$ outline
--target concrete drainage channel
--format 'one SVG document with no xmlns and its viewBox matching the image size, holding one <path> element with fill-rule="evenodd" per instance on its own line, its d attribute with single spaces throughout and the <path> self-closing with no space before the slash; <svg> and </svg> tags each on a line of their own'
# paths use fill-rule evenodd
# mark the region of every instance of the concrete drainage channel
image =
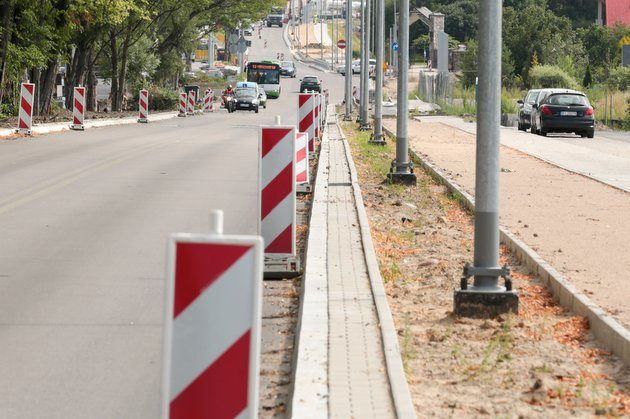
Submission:
<svg viewBox="0 0 630 419">
<path fill-rule="evenodd" d="M 576 314 L 587 318 L 592 332 L 600 344 L 606 349 L 618 356 L 626 365 L 630 365 L 630 332 L 585 295 L 581 293 L 554 268 L 531 248 L 506 229 L 500 227 L 500 241 L 516 255 L 528 268 L 535 275 L 539 276 L 561 306 Z M 446 187 L 451 192 L 461 196 L 466 208 L 474 212 L 474 198 L 439 169 L 410 149 L 409 153 L 415 161 L 419 165 L 431 176 Z M 384 130 L 390 139 L 395 139 L 395 134 L 384 126 Z"/>
</svg>

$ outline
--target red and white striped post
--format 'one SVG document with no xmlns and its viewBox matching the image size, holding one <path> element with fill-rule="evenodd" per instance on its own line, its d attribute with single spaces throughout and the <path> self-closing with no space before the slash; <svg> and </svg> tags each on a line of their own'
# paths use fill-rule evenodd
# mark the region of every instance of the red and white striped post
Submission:
<svg viewBox="0 0 630 419">
<path fill-rule="evenodd" d="M 179 110 L 178 117 L 186 117 L 187 115 L 186 111 L 187 107 L 187 96 L 186 92 L 180 92 L 179 106 Z"/>
<path fill-rule="evenodd" d="M 73 122 L 70 126 L 70 129 L 75 130 L 85 130 L 84 124 L 85 102 L 85 87 L 78 86 L 73 88 Z"/>
<path fill-rule="evenodd" d="M 313 95 L 314 105 L 314 119 L 315 131 L 314 136 L 315 134 L 315 139 L 320 139 L 320 111 L 319 94 L 318 94 L 314 92 L 311 94 Z"/>
<path fill-rule="evenodd" d="M 211 89 L 206 89 L 206 91 L 203 97 L 203 111 L 206 113 L 211 112 L 213 111 L 212 106 L 212 97 L 213 93 Z"/>
<path fill-rule="evenodd" d="M 29 135 L 32 135 L 32 127 L 33 105 L 35 85 L 34 83 L 22 83 L 20 93 L 20 104 L 18 118 L 18 127 L 17 132 Z"/>
<path fill-rule="evenodd" d="M 308 134 L 304 132 L 296 132 L 296 160 L 295 164 L 296 168 L 296 187 L 298 193 L 311 193 L 312 191 L 310 183 L 309 168 L 309 162 L 307 148 L 308 150 Z"/>
<path fill-rule="evenodd" d="M 187 114 L 190 115 L 194 115 L 196 98 L 195 95 L 195 91 L 191 89 L 188 93 L 187 100 Z"/>
<path fill-rule="evenodd" d="M 306 132 L 308 135 L 308 144 L 309 158 L 311 159 L 315 158 L 314 141 L 315 136 L 314 113 L 314 99 L 312 94 L 308 93 L 299 93 L 298 100 L 298 132 Z"/>
<path fill-rule="evenodd" d="M 139 116 L 137 122 L 142 123 L 148 123 L 148 91 L 144 89 L 139 91 Z"/>
<path fill-rule="evenodd" d="M 258 414 L 258 394 L 262 292 L 263 240 L 256 236 L 230 236 L 219 234 L 175 234 L 170 236 L 168 243 L 164 352 L 162 417 L 168 419 L 209 418 L 256 418 Z"/>
<path fill-rule="evenodd" d="M 209 89 L 209 112 L 214 112 L 214 93 L 212 89 Z"/>
<path fill-rule="evenodd" d="M 296 130 L 294 126 L 269 126 L 260 128 L 259 145 L 259 181 L 258 230 L 265 242 L 265 270 L 266 276 L 286 276 L 298 273 L 299 268 L 296 256 L 296 181 L 295 159 L 296 155 L 295 142 Z"/>
</svg>

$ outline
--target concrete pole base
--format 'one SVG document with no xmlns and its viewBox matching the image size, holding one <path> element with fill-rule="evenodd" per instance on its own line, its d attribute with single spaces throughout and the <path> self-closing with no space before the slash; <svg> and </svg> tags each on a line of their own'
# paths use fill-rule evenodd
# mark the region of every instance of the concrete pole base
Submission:
<svg viewBox="0 0 630 419">
<path fill-rule="evenodd" d="M 372 144 L 384 146 L 386 145 L 386 140 L 385 140 L 383 135 L 382 134 L 377 136 L 373 133 L 370 138 L 369 143 Z"/>
<path fill-rule="evenodd" d="M 388 180 L 393 183 L 408 185 L 416 185 L 417 181 L 417 178 L 415 174 L 411 172 L 391 172 L 387 174 Z"/>
<path fill-rule="evenodd" d="M 350 114 L 345 114 L 343 118 L 343 121 L 352 121 L 352 115 Z"/>
<path fill-rule="evenodd" d="M 519 297 L 517 291 L 489 292 L 469 290 L 460 290 L 454 291 L 454 314 L 458 316 L 477 318 L 492 318 L 502 314 L 506 314 L 510 312 L 514 314 L 518 314 L 519 302 Z"/>
<path fill-rule="evenodd" d="M 360 127 L 359 128 L 360 131 L 368 131 L 372 129 L 370 124 L 368 123 L 361 123 Z"/>
</svg>

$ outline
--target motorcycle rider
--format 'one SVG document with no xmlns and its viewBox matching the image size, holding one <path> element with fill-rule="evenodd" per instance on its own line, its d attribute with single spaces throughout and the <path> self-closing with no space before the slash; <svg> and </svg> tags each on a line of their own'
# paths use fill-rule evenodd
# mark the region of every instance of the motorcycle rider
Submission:
<svg viewBox="0 0 630 419">
<path fill-rule="evenodd" d="M 223 91 L 222 98 L 224 108 L 226 108 L 230 113 L 233 109 L 232 97 L 234 96 L 234 91 L 231 84 L 228 84 L 227 88 Z"/>
</svg>

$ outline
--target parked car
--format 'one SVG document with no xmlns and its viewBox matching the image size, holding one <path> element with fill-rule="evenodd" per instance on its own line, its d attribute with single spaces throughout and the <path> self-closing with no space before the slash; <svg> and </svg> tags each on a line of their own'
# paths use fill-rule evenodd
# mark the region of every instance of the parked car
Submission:
<svg viewBox="0 0 630 419">
<path fill-rule="evenodd" d="M 257 90 L 258 92 L 259 107 L 260 106 L 261 106 L 266 109 L 267 97 L 266 93 L 262 87 L 258 86 Z"/>
<path fill-rule="evenodd" d="M 306 76 L 302 79 L 301 80 L 299 92 L 311 91 L 314 91 L 321 92 L 321 82 L 317 76 Z"/>
<path fill-rule="evenodd" d="M 253 111 L 258 114 L 259 110 L 259 100 L 255 90 L 246 88 L 236 90 L 234 96 L 234 100 L 235 110 L 244 110 Z"/>
<path fill-rule="evenodd" d="M 551 132 L 575 133 L 583 137 L 594 138 L 594 132 L 595 119 L 594 110 L 585 94 L 578 91 L 567 89 L 542 89 L 536 102 L 533 106 L 531 128 L 531 133 L 537 133 L 544 136 Z"/>
<path fill-rule="evenodd" d="M 518 130 L 525 131 L 531 127 L 531 116 L 533 107 L 539 94 L 541 89 L 531 89 L 527 94 L 524 100 L 518 100 L 517 103 L 519 104 L 518 123 Z"/>
<path fill-rule="evenodd" d="M 296 78 L 296 70 L 295 65 L 293 61 L 282 61 L 281 64 L 280 74 L 283 76 L 288 76 L 292 78 Z"/>
</svg>

